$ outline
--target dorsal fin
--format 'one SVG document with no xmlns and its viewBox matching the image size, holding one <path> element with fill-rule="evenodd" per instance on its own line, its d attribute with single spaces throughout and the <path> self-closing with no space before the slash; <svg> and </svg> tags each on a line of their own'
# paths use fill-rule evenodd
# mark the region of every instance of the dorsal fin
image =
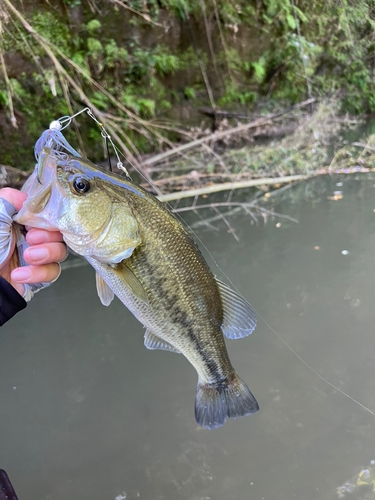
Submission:
<svg viewBox="0 0 375 500">
<path fill-rule="evenodd" d="M 146 348 L 153 350 L 157 349 L 180 353 L 180 351 L 174 347 L 169 343 L 157 336 L 156 336 L 151 330 L 147 329 L 146 330 L 144 338 L 144 344 Z"/>
<path fill-rule="evenodd" d="M 222 301 L 224 314 L 221 329 L 226 337 L 232 339 L 242 338 L 252 333 L 256 325 L 256 320 L 254 312 L 249 303 L 239 294 L 233 291 L 229 286 L 217 279 L 216 279 L 221 297 Z"/>
<path fill-rule="evenodd" d="M 113 292 L 103 279 L 97 272 L 96 275 L 96 282 L 97 292 L 100 299 L 103 305 L 108 306 L 109 306 L 112 301 L 114 298 L 114 294 Z"/>
</svg>

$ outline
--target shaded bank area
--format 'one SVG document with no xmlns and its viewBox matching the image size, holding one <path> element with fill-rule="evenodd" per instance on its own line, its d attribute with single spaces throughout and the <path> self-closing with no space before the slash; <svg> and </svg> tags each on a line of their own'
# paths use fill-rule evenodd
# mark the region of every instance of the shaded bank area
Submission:
<svg viewBox="0 0 375 500">
<path fill-rule="evenodd" d="M 144 154 L 158 154 L 185 142 L 198 138 L 207 132 L 254 121 L 266 114 L 274 114 L 306 99 L 337 98 L 340 112 L 372 112 L 373 104 L 373 13 L 371 2 L 364 0 L 351 4 L 333 1 L 317 2 L 286 0 L 249 1 L 195 0 L 188 2 L 181 0 L 108 0 L 104 2 L 57 0 L 43 2 L 0 0 L 1 44 L 0 118 L 2 163 L 14 167 L 29 167 L 31 146 L 53 118 L 75 112 L 83 106 L 90 106 L 135 166 L 141 166 Z M 92 122 L 75 124 L 69 140 L 76 140 L 82 152 L 86 149 L 92 159 L 102 156 L 100 133 Z"/>
<path fill-rule="evenodd" d="M 335 101 L 319 102 L 314 99 L 309 99 L 286 109 L 260 117 L 246 123 L 239 123 L 234 127 L 225 119 L 215 133 L 204 131 L 195 139 L 172 147 L 156 155 L 143 155 L 137 169 L 125 162 L 135 182 L 158 195 L 163 202 L 177 201 L 176 210 L 180 199 L 191 199 L 182 205 L 184 210 L 196 205 L 198 197 L 206 198 L 211 193 L 225 191 L 229 204 L 235 190 L 248 187 L 257 187 L 259 196 L 264 192 L 266 197 L 274 190 L 283 189 L 284 184 L 292 183 L 318 175 L 338 173 L 366 173 L 375 169 L 375 148 L 374 121 L 338 114 L 340 104 Z M 12 167 L 0 165 L 0 185 L 20 187 L 34 167 L 34 161 L 26 172 Z M 113 171 L 123 174 L 116 166 L 117 160 L 114 156 L 111 160 Z M 108 168 L 108 160 L 96 161 L 91 157 L 94 162 Z M 77 117 L 84 122 L 87 118 L 86 112 Z M 77 148 L 77 137 L 72 137 L 72 144 Z"/>
</svg>

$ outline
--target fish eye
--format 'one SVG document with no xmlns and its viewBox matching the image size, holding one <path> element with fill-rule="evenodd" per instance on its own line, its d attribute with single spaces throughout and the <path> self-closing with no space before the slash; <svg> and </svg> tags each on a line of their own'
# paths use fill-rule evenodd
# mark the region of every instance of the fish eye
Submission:
<svg viewBox="0 0 375 500">
<path fill-rule="evenodd" d="M 86 178 L 79 176 L 78 176 L 73 179 L 72 185 L 75 191 L 79 194 L 87 193 L 90 189 L 90 183 Z"/>
</svg>

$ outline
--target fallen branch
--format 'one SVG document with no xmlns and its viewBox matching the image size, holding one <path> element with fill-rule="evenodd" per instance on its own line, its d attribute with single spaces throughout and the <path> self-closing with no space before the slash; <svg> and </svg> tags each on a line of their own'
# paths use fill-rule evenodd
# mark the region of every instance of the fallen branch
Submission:
<svg viewBox="0 0 375 500">
<path fill-rule="evenodd" d="M 253 179 L 245 181 L 241 181 L 225 183 L 193 189 L 163 195 L 158 197 L 161 202 L 168 202 L 185 198 L 229 190 L 235 189 L 239 189 L 264 185 L 268 185 L 285 183 L 298 181 L 307 179 L 312 176 L 306 175 L 293 175 L 293 176 Z"/>
<path fill-rule="evenodd" d="M 224 137 L 251 129 L 251 128 L 255 128 L 269 124 L 275 118 L 289 113 L 297 109 L 307 106 L 317 101 L 313 98 L 302 102 L 280 112 L 272 114 L 249 123 L 245 124 L 223 131 L 217 132 L 196 140 L 192 141 L 145 160 L 143 163 L 146 166 L 152 165 L 172 156 L 210 141 L 214 142 Z"/>
<path fill-rule="evenodd" d="M 221 203 L 214 203 L 198 205 L 191 206 L 174 209 L 172 209 L 172 213 L 177 213 L 189 211 L 195 211 L 199 209 L 206 209 L 210 208 L 215 209 L 216 213 L 218 213 L 218 217 L 224 220 L 227 226 L 228 225 L 222 213 L 218 212 L 217 208 L 222 207 L 237 207 L 246 209 L 250 209 L 252 208 L 260 211 L 272 216 L 276 216 L 282 218 L 284 218 L 298 224 L 299 222 L 298 220 L 285 214 L 281 214 L 264 208 L 257 205 L 253 203 L 235 202 L 225 202 Z M 228 226 L 232 233 L 233 229 L 229 226 Z"/>
</svg>

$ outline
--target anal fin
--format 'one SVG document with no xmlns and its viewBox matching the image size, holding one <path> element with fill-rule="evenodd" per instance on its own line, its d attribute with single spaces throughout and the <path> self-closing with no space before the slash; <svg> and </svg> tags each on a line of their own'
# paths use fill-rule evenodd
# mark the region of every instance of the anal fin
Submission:
<svg viewBox="0 0 375 500">
<path fill-rule="evenodd" d="M 159 349 L 177 353 L 180 353 L 180 351 L 174 347 L 169 343 L 157 336 L 151 331 L 151 330 L 147 329 L 146 330 L 144 338 L 144 344 L 146 348 L 153 350 Z"/>
<path fill-rule="evenodd" d="M 99 274 L 97 272 L 96 274 L 96 282 L 97 292 L 100 299 L 103 305 L 108 306 L 109 306 L 112 301 L 114 298 L 114 293 Z"/>
</svg>

